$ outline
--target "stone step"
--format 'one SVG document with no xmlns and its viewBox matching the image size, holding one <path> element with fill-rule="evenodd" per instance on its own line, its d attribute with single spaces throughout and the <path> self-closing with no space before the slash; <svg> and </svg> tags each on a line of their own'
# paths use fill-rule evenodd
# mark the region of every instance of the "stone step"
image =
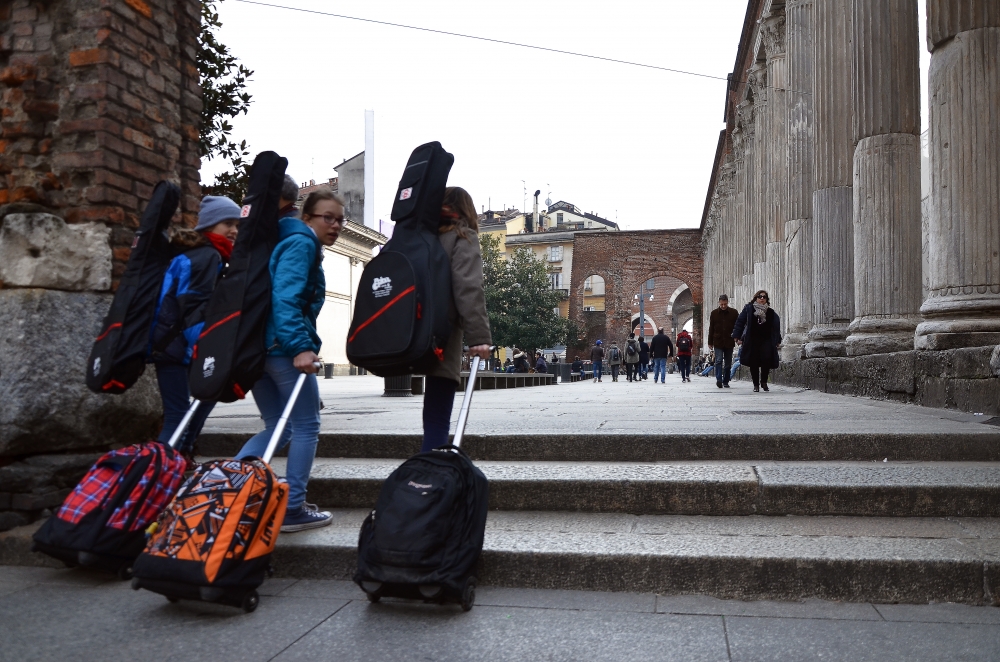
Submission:
<svg viewBox="0 0 1000 662">
<path fill-rule="evenodd" d="M 674 434 L 569 433 L 565 434 L 468 434 L 462 447 L 475 460 L 571 461 L 594 462 L 608 461 L 641 462 L 727 460 L 774 461 L 813 461 L 836 460 L 877 461 L 1000 461 L 1000 427 L 988 426 L 952 432 L 865 433 L 828 431 L 762 432 L 709 432 L 712 423 L 706 423 L 706 432 Z M 416 434 L 321 433 L 317 453 L 318 457 L 389 458 L 408 457 L 420 450 L 421 436 Z M 249 437 L 250 433 L 203 433 L 198 440 L 198 452 L 204 456 L 229 457 L 235 455 Z"/>
<path fill-rule="evenodd" d="M 475 574 L 482 584 L 502 587 L 694 594 L 741 600 L 795 600 L 809 598 L 888 603 L 951 602 L 973 604 L 1000 604 L 1000 518 L 940 518 L 816 517 L 637 515 L 599 513 L 490 511 L 483 553 Z M 280 535 L 273 561 L 277 577 L 350 580 L 355 570 L 358 530 L 369 509 L 333 509 L 333 524 L 320 529 Z M 0 533 L 0 565 L 61 566 L 49 557 L 30 552 L 31 536 L 42 522 Z"/>
<path fill-rule="evenodd" d="M 505 511 L 546 510 L 643 514 L 731 515 L 840 515 L 901 517 L 918 516 L 950 516 L 981 517 L 1000 516 L 1000 463 L 959 463 L 761 462 L 656 463 L 504 462 L 485 461 L 476 463 L 490 480 L 490 509 Z M 316 458 L 308 487 L 309 501 L 339 508 L 372 507 L 385 477 L 402 462 L 397 459 L 347 459 Z M 275 458 L 274 467 L 281 474 L 284 470 L 284 458 Z"/>
<path fill-rule="evenodd" d="M 790 599 L 817 598 L 854 601 L 925 603 L 931 601 L 991 604 L 1000 593 L 1000 519 L 925 518 L 636 516 L 617 514 L 491 511 L 482 556 L 476 575 L 482 584 L 512 587 L 691 594 L 740 599 Z M 350 579 L 355 571 L 358 529 L 368 510 L 334 510 L 334 525 L 321 529 L 280 536 L 274 562 L 278 576 L 321 579 Z"/>
</svg>

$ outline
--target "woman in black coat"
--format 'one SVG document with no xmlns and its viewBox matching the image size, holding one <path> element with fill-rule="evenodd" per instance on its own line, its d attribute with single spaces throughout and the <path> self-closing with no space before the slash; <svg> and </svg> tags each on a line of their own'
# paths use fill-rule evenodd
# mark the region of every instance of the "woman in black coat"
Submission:
<svg viewBox="0 0 1000 662">
<path fill-rule="evenodd" d="M 732 336 L 741 347 L 740 361 L 742 365 L 749 367 L 754 386 L 754 391 L 758 392 L 762 386 L 764 391 L 768 391 L 767 382 L 770 370 L 779 367 L 779 350 L 782 339 L 780 332 L 780 318 L 770 306 L 768 293 L 763 289 L 754 294 L 754 299 L 744 307 L 736 322 Z"/>
</svg>

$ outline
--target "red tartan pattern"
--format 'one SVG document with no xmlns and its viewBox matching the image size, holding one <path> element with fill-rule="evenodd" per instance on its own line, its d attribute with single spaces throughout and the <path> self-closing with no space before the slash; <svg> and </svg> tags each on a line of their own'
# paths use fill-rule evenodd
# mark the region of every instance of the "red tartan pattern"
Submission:
<svg viewBox="0 0 1000 662">
<path fill-rule="evenodd" d="M 144 529 L 151 523 L 156 520 L 173 497 L 182 481 L 186 462 L 179 454 L 167 452 L 165 446 L 155 442 L 147 445 L 143 452 L 157 453 L 162 468 L 158 478 L 156 474 L 156 457 L 152 461 L 139 482 L 122 505 L 113 512 L 107 524 L 110 528 L 125 529 L 133 510 L 143 495 L 151 480 L 156 478 L 144 502 L 139 505 L 139 511 L 129 530 L 134 531 Z"/>
<path fill-rule="evenodd" d="M 76 524 L 86 515 L 106 502 L 114 493 L 124 472 L 117 468 L 104 464 L 115 458 L 136 456 L 141 452 L 142 446 L 132 445 L 106 454 L 99 459 L 65 500 L 56 514 L 57 517 L 72 524 Z"/>
</svg>

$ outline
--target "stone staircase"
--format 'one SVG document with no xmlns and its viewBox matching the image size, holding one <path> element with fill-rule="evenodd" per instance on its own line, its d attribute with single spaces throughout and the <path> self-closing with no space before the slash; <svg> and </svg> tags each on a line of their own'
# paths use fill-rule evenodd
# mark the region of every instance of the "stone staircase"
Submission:
<svg viewBox="0 0 1000 662">
<path fill-rule="evenodd" d="M 470 435 L 465 447 L 491 481 L 491 512 L 478 576 L 482 584 L 494 586 L 701 594 L 738 599 L 797 599 L 809 597 L 855 601 L 1000 603 L 1000 518 L 1000 467 L 1000 430 L 984 425 L 982 432 L 880 435 L 826 433 L 775 435 Z M 282 536 L 274 563 L 280 576 L 349 580 L 354 570 L 358 529 L 387 474 L 420 446 L 417 436 L 408 435 L 323 434 L 309 489 L 309 499 L 336 513 L 332 527 Z M 202 435 L 201 452 L 211 456 L 232 455 L 247 435 Z"/>
</svg>

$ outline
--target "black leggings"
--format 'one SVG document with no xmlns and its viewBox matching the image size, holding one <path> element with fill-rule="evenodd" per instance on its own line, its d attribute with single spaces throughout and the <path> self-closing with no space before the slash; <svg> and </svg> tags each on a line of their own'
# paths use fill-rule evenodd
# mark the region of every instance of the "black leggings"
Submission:
<svg viewBox="0 0 1000 662">
<path fill-rule="evenodd" d="M 457 389 L 458 382 L 445 378 L 428 375 L 425 379 L 425 390 L 422 416 L 424 433 L 421 451 L 428 451 L 449 443 L 450 420 Z"/>
<path fill-rule="evenodd" d="M 750 367 L 751 376 L 754 386 L 758 387 L 762 384 L 767 385 L 770 368 L 768 367 Z"/>
<path fill-rule="evenodd" d="M 627 377 L 630 382 L 638 377 L 638 363 L 626 363 L 626 367 Z"/>
</svg>

